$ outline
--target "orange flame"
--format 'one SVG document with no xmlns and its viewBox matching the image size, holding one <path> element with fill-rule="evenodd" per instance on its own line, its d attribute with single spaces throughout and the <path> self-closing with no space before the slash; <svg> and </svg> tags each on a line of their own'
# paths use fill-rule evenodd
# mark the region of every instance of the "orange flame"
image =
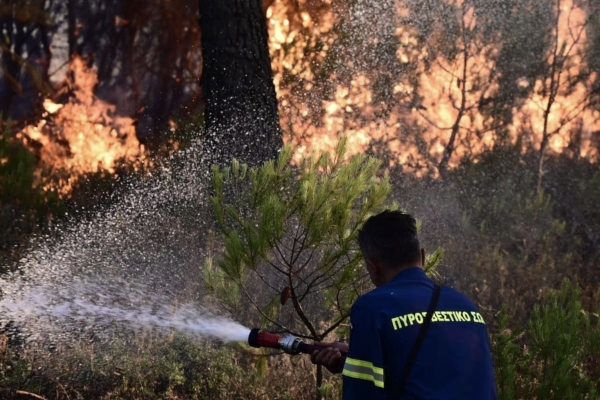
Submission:
<svg viewBox="0 0 600 400">
<path fill-rule="evenodd" d="M 484 117 L 475 105 L 483 97 L 492 97 L 498 86 L 491 76 L 497 49 L 474 40 L 457 44 L 467 56 L 448 59 L 419 44 L 411 27 L 399 22 L 408 15 L 401 2 L 396 2 L 396 17 L 389 28 L 399 42 L 395 57 L 400 64 L 412 67 L 418 81 L 408 82 L 399 76 L 392 76 L 387 87 L 388 96 L 380 96 L 376 83 L 379 71 L 357 69 L 351 76 L 327 65 L 343 62 L 350 71 L 362 61 L 332 51 L 342 38 L 337 25 L 348 4 L 342 0 L 273 0 L 267 11 L 269 22 L 269 44 L 282 124 L 288 141 L 297 147 L 296 159 L 311 151 L 332 150 L 340 135 L 348 135 L 350 155 L 371 150 L 389 155 L 389 162 L 417 175 L 435 174 L 454 133 L 454 148 L 447 165 L 455 166 L 463 156 L 475 159 L 484 151 L 498 145 L 498 133 L 489 117 Z M 64 171 L 66 177 L 58 184 L 61 194 L 68 194 L 80 174 L 104 170 L 112 173 L 119 160 L 144 161 L 144 149 L 136 139 L 134 121 L 130 118 L 116 115 L 116 107 L 95 97 L 94 89 L 98 82 L 96 71 L 86 66 L 81 58 L 71 60 L 66 84 L 72 94 L 64 105 L 47 98 L 43 104 L 45 112 L 37 124 L 25 127 L 18 135 L 35 148 L 43 164 L 54 170 Z M 583 56 L 588 45 L 586 26 L 588 17 L 583 5 L 570 0 L 562 0 L 555 35 L 560 53 L 549 55 L 547 62 L 551 64 L 559 56 L 566 60 L 560 76 L 556 74 L 557 88 L 547 119 L 544 111 L 548 106 L 548 92 L 544 89 L 552 84 L 552 76 L 543 77 L 534 82 L 520 81 L 520 85 L 533 87 L 532 95 L 512 111 L 512 124 L 506 127 L 514 144 L 521 137 L 524 150 L 539 151 L 545 134 L 547 138 L 547 151 L 598 160 L 600 112 L 587 106 L 591 89 L 597 82 L 597 75 L 583 73 L 587 62 Z M 457 16 L 464 30 L 474 30 L 479 22 L 473 8 L 462 7 L 463 14 Z M 379 38 L 366 35 L 365 41 L 371 46 L 377 45 Z M 442 46 L 442 39 L 433 36 L 431 46 Z M 584 76 L 574 84 L 564 77 Z M 462 0 L 445 0 L 450 4 L 462 4 Z M 486 86 L 476 85 L 477 81 L 489 82 Z"/>
<path fill-rule="evenodd" d="M 379 101 L 374 86 L 378 71 L 355 72 L 351 79 L 338 75 L 337 70 L 329 71 L 322 67 L 339 37 L 334 25 L 344 4 L 333 0 L 319 2 L 318 10 L 311 0 L 275 0 L 268 9 L 271 58 L 280 108 L 282 126 L 286 132 L 286 141 L 294 143 L 297 149 L 296 160 L 308 151 L 332 150 L 339 135 L 348 135 L 351 155 L 373 149 L 388 153 L 391 165 L 401 165 L 403 169 L 419 176 L 428 173 L 436 174 L 454 132 L 454 147 L 447 166 L 456 166 L 464 156 L 476 160 L 478 155 L 498 144 L 498 133 L 493 126 L 494 121 L 479 112 L 477 105 L 479 99 L 492 96 L 499 86 L 491 77 L 498 49 L 481 43 L 474 39 L 457 45 L 464 55 L 448 60 L 441 54 L 434 54 L 426 47 L 417 45 L 416 32 L 398 22 L 408 14 L 401 3 L 397 2 L 395 33 L 400 43 L 396 55 L 400 63 L 415 66 L 417 84 L 404 82 L 400 77 L 392 77 L 393 95 Z M 600 113 L 584 105 L 598 76 L 593 74 L 570 88 L 564 81 L 555 98 L 548 125 L 550 136 L 548 147 L 555 152 L 570 151 L 572 155 L 598 161 L 598 144 L 594 142 L 594 133 L 600 131 Z M 577 75 L 586 62 L 581 55 L 587 43 L 585 31 L 586 11 L 572 0 L 563 0 L 561 16 L 556 31 L 557 40 L 571 50 L 564 75 Z M 544 92 L 540 89 L 543 82 L 531 82 L 535 87 L 534 94 L 521 107 L 513 109 L 513 124 L 507 128 L 514 144 L 520 135 L 526 135 L 530 143 L 525 143 L 523 150 L 539 148 L 542 138 Z M 474 9 L 464 6 L 461 0 L 446 0 L 464 13 L 457 16 L 463 30 L 475 30 L 478 22 Z M 349 69 L 360 60 L 345 60 Z M 368 40 L 375 46 L 379 40 L 375 37 Z M 573 32 L 580 35 L 574 44 Z M 489 82 L 481 86 L 477 82 Z"/>
<path fill-rule="evenodd" d="M 590 91 L 597 79 L 597 74 L 594 72 L 586 76 L 583 70 L 587 66 L 583 56 L 588 45 L 587 30 L 588 17 L 582 5 L 571 0 L 559 2 L 558 16 L 555 34 L 556 47 L 547 61 L 549 65 L 562 59 L 566 62 L 556 72 L 531 83 L 534 87 L 533 95 L 521 109 L 514 109 L 515 123 L 509 128 L 515 138 L 525 131 L 529 132 L 529 142 L 523 143 L 538 152 L 545 133 L 549 138 L 549 151 L 556 153 L 568 152 L 573 156 L 587 158 L 594 161 L 598 160 L 598 145 L 594 146 L 594 137 L 600 130 L 600 112 L 588 107 Z M 552 103 L 548 89 L 554 85 L 556 96 Z M 571 79 L 583 76 L 573 86 Z M 549 113 L 547 119 L 544 116 L 547 109 Z M 527 81 L 523 85 L 530 85 Z"/>
<path fill-rule="evenodd" d="M 129 162 L 143 162 L 144 147 L 137 141 L 134 123 L 131 118 L 116 115 L 115 106 L 99 99 L 93 94 L 98 81 L 97 74 L 94 68 L 87 67 L 81 58 L 75 57 L 70 63 L 66 87 L 71 88 L 72 94 L 66 104 L 57 104 L 49 98 L 44 100 L 43 105 L 45 111 L 37 125 L 26 126 L 17 136 L 34 147 L 43 165 L 54 171 L 60 171 L 65 177 L 60 179 L 58 187 L 48 186 L 45 190 L 57 190 L 62 195 L 68 195 L 73 185 L 82 174 L 103 171 L 113 172 L 120 159 Z"/>
</svg>

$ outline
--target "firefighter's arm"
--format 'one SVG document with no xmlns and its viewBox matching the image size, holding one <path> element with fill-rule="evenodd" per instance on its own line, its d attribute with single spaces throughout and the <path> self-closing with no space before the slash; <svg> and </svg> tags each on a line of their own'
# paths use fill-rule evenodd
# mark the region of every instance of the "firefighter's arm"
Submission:
<svg viewBox="0 0 600 400">
<path fill-rule="evenodd" d="M 383 352 L 380 335 L 380 325 L 377 319 L 376 312 L 367 301 L 360 301 L 365 299 L 359 299 L 353 306 L 351 314 L 351 321 L 352 327 L 350 337 L 350 349 L 343 370 L 344 382 L 343 389 L 344 393 L 343 400 L 361 399 L 378 400 L 387 398 L 384 389 L 384 371 Z"/>
</svg>

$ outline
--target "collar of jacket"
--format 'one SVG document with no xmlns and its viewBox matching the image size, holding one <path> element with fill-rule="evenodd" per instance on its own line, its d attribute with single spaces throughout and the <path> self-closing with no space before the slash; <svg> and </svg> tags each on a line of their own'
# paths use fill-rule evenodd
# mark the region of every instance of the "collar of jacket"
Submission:
<svg viewBox="0 0 600 400">
<path fill-rule="evenodd" d="M 429 280 L 423 269 L 420 267 L 411 267 L 400 272 L 390 281 L 393 282 L 412 281 L 419 280 Z"/>
</svg>

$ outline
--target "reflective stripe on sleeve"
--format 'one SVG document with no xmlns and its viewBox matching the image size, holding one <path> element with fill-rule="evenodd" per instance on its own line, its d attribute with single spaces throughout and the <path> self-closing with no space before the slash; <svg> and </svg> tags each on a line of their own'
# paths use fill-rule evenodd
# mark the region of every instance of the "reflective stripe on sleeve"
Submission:
<svg viewBox="0 0 600 400">
<path fill-rule="evenodd" d="M 370 362 L 349 358 L 347 358 L 343 370 L 343 375 L 353 378 L 371 381 L 376 387 L 384 388 L 384 372 L 382 368 L 376 367 Z"/>
</svg>

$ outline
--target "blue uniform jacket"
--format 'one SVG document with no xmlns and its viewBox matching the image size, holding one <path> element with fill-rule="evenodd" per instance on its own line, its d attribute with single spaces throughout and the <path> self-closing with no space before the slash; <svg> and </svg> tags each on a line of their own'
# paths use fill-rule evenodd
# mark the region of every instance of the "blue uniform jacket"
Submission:
<svg viewBox="0 0 600 400">
<path fill-rule="evenodd" d="M 411 268 L 401 272 L 390 282 L 375 289 L 359 298 L 352 307 L 351 318 L 350 348 L 343 372 L 343 400 L 355 400 L 398 399 L 399 381 L 409 354 L 425 316 L 433 293 L 433 283 L 420 268 Z M 474 305 L 467 297 L 451 288 L 444 286 L 441 290 L 438 305 L 405 387 L 403 400 L 433 400 L 472 399 L 480 400 L 497 399 L 489 337 L 483 318 Z"/>
</svg>

